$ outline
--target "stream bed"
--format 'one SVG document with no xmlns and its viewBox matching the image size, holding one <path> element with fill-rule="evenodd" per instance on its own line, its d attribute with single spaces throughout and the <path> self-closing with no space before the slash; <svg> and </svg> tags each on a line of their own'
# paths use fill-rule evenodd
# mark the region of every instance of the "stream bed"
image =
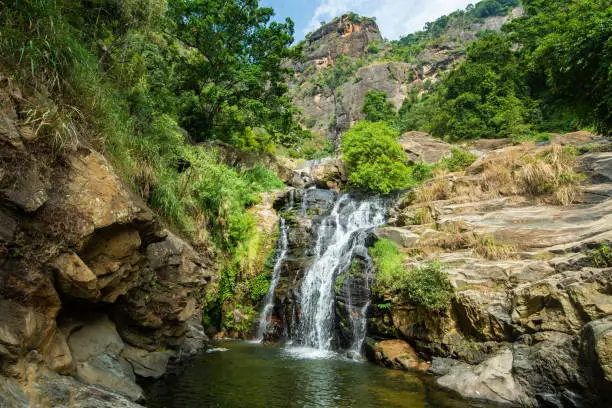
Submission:
<svg viewBox="0 0 612 408">
<path fill-rule="evenodd" d="M 190 363 L 182 374 L 149 387 L 147 408 L 194 408 L 215 407 L 232 408 L 255 407 L 278 408 L 283 407 L 370 408 L 489 408 L 493 406 L 464 400 L 436 388 L 432 377 L 411 373 L 390 370 L 362 361 L 353 361 L 336 353 L 304 348 L 292 348 L 288 346 L 271 346 L 240 342 L 228 342 L 217 345 L 217 351 L 200 355 Z"/>
</svg>

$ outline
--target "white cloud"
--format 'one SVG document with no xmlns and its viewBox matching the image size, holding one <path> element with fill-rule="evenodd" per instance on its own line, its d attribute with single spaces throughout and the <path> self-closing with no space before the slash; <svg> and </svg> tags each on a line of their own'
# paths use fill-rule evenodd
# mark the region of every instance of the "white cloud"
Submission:
<svg viewBox="0 0 612 408">
<path fill-rule="evenodd" d="M 422 29 L 425 23 L 434 20 L 443 15 L 448 14 L 458 9 L 464 9 L 468 4 L 478 2 L 476 0 L 370 0 L 319 0 L 319 4 L 310 22 L 309 27 L 306 31 L 311 31 L 319 27 L 320 21 L 329 21 L 333 18 L 349 11 L 353 11 L 363 16 L 375 17 L 384 37 L 390 39 L 397 39 L 402 36 Z"/>
</svg>

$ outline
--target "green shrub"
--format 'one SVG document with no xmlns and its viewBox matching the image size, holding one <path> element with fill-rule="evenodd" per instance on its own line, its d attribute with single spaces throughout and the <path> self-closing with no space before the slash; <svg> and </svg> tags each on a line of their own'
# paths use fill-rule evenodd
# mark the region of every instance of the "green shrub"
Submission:
<svg viewBox="0 0 612 408">
<path fill-rule="evenodd" d="M 598 247 L 592 250 L 588 251 L 587 255 L 591 258 L 594 265 L 599 268 L 606 268 L 612 266 L 612 248 L 607 244 L 603 244 Z"/>
<path fill-rule="evenodd" d="M 383 239 L 378 241 L 370 251 L 377 268 L 377 272 L 374 284 L 374 290 L 381 294 L 390 291 L 398 294 L 406 301 L 433 311 L 442 311 L 447 309 L 454 294 L 454 290 L 448 276 L 444 273 L 442 264 L 438 262 L 433 262 L 406 270 L 403 265 L 403 256 L 396 246 L 389 240 Z"/>
<path fill-rule="evenodd" d="M 412 183 L 410 169 L 407 165 L 406 156 L 397 140 L 398 135 L 396 131 L 384 123 L 377 123 L 361 122 L 345 133 L 342 139 L 342 149 L 349 177 L 349 183 L 356 188 L 368 190 L 384 194 L 409 187 Z"/>
<path fill-rule="evenodd" d="M 365 115 L 365 119 L 370 122 L 385 122 L 390 124 L 394 122 L 397 116 L 394 105 L 388 101 L 388 97 L 387 93 L 382 91 L 370 90 L 365 95 L 362 111 Z"/>
<path fill-rule="evenodd" d="M 478 156 L 472 153 L 456 147 L 451 148 L 451 157 L 444 158 L 440 161 L 440 165 L 445 166 L 449 171 L 454 172 L 463 171 L 476 161 Z"/>
<path fill-rule="evenodd" d="M 269 271 L 267 271 L 258 275 L 249 282 L 249 289 L 251 300 L 256 303 L 261 301 L 267 293 L 270 287 L 270 275 Z"/>
<path fill-rule="evenodd" d="M 438 262 L 433 262 L 423 266 L 412 268 L 403 282 L 403 287 L 399 290 L 413 303 L 418 304 L 430 310 L 434 310 L 439 311 L 447 309 L 454 294 L 453 288 L 448 276 L 444 273 L 442 264 Z"/>
<path fill-rule="evenodd" d="M 403 279 L 406 273 L 403 264 L 403 257 L 394 243 L 387 239 L 379 239 L 370 250 L 370 254 L 374 261 L 377 269 L 374 288 L 380 293 L 383 293 L 387 290 L 393 290 L 397 282 Z"/>
</svg>

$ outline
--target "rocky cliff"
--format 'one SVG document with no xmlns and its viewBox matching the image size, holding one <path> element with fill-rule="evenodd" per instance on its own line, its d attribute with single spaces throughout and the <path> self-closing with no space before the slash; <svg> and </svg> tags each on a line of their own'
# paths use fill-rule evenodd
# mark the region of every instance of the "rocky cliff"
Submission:
<svg viewBox="0 0 612 408">
<path fill-rule="evenodd" d="M 136 378 L 160 378 L 172 364 L 201 350 L 206 339 L 201 323 L 201 299 L 213 275 L 211 260 L 197 252 L 185 241 L 169 232 L 147 206 L 126 187 L 105 158 L 90 148 L 56 150 L 45 133 L 24 116 L 26 98 L 37 98 L 44 106 L 45 96 L 24 94 L 5 77 L 0 84 L 0 269 L 0 405 L 4 407 L 49 406 L 131 407 L 144 398 Z"/>
<path fill-rule="evenodd" d="M 447 312 L 433 313 L 391 294 L 377 300 L 381 304 L 389 301 L 390 309 L 370 308 L 370 335 L 379 339 L 400 338 L 411 344 L 422 358 L 432 361 L 431 371 L 439 376 L 437 383 L 469 397 L 513 405 L 555 407 L 608 406 L 612 382 L 610 375 L 612 283 L 610 248 L 612 229 L 610 222 L 612 181 L 610 143 L 584 132 L 557 137 L 552 146 L 510 145 L 502 140 L 475 142 L 470 148 L 481 156 L 467 171 L 442 175 L 409 194 L 397 205 L 390 220 L 391 226 L 379 231 L 378 235 L 395 241 L 404 251 L 406 268 L 436 260 L 441 261 L 455 289 L 455 295 Z M 535 198 L 517 188 L 516 180 L 525 168 L 563 149 L 578 153 L 577 165 L 584 177 L 570 204 L 542 196 Z M 448 153 L 449 146 L 429 139 L 425 134 L 405 136 L 405 147 L 412 156 L 433 161 Z M 386 364 L 404 367 L 420 362 L 407 351 L 388 360 L 384 341 L 381 346 L 372 345 L 371 355 Z M 423 141 L 418 145 L 407 143 L 414 137 Z M 392 356 L 398 355 L 393 346 L 387 353 Z M 543 177 L 532 172 L 528 177 Z"/>
<path fill-rule="evenodd" d="M 435 82 L 440 76 L 464 58 L 466 46 L 477 39 L 477 33 L 486 30 L 498 30 L 511 18 L 522 16 L 523 8 L 515 8 L 510 16 L 494 16 L 477 20 L 458 19 L 447 26 L 445 30 L 408 63 L 392 55 L 392 45 L 383 39 L 374 19 L 346 15 L 322 26 L 311 34 L 304 45 L 305 62 L 295 65 L 296 74 L 291 83 L 293 103 L 304 112 L 304 125 L 316 133 L 325 135 L 337 143 L 339 135 L 364 118 L 362 111 L 365 95 L 369 90 L 384 91 L 398 111 L 405 99 L 413 93 L 422 94 L 427 83 Z M 338 80 L 338 75 L 329 83 L 321 82 L 320 77 L 341 63 L 346 77 Z"/>
</svg>

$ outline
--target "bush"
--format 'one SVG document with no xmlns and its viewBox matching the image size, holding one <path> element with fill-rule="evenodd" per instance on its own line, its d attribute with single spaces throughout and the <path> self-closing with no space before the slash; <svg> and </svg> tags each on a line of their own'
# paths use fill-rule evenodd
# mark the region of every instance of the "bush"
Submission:
<svg viewBox="0 0 612 408">
<path fill-rule="evenodd" d="M 588 251 L 587 255 L 591 258 L 594 265 L 598 268 L 606 268 L 612 266 L 612 248 L 607 244 L 603 244 L 598 247 L 589 251 Z"/>
<path fill-rule="evenodd" d="M 407 271 L 403 265 L 403 256 L 395 245 L 389 240 L 383 239 L 378 241 L 370 251 L 377 269 L 374 285 L 374 290 L 381 294 L 388 292 L 395 292 L 411 303 L 425 308 L 432 311 L 443 311 L 447 309 L 454 294 L 454 290 L 448 276 L 444 273 L 442 264 L 435 261 L 422 266 L 414 267 Z"/>
<path fill-rule="evenodd" d="M 344 134 L 342 140 L 342 149 L 349 177 L 349 183 L 357 188 L 373 191 L 378 193 L 387 194 L 393 191 L 404 189 L 411 185 L 411 170 L 408 166 L 406 156 L 397 140 L 398 135 L 396 131 L 384 123 L 377 123 L 361 122 Z"/>
<path fill-rule="evenodd" d="M 454 172 L 463 171 L 476 161 L 478 156 L 470 152 L 463 150 L 459 148 L 453 147 L 451 150 L 451 157 L 443 158 L 440 163 L 440 165 L 446 167 L 449 171 Z"/>
<path fill-rule="evenodd" d="M 387 100 L 387 93 L 382 91 L 371 90 L 366 93 L 364 100 L 364 105 L 361 112 L 365 114 L 365 120 L 372 122 L 385 122 L 390 124 L 395 122 L 397 116 L 394 105 Z"/>
</svg>

